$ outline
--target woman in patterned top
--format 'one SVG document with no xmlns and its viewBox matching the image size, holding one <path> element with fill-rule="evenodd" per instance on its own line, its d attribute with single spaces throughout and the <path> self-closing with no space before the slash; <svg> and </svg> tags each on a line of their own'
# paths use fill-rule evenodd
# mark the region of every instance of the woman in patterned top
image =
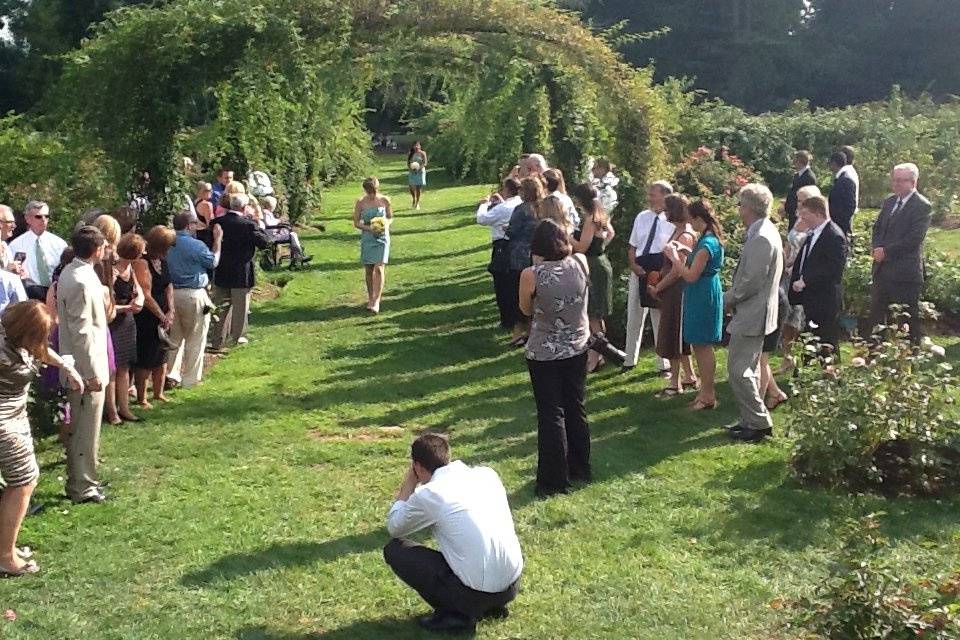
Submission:
<svg viewBox="0 0 960 640">
<path fill-rule="evenodd" d="M 587 310 L 590 278 L 586 260 L 582 254 L 574 254 L 568 233 L 551 220 L 544 220 L 536 227 L 530 244 L 535 263 L 521 273 L 519 301 L 521 311 L 532 318 L 531 329 L 526 345 L 526 356 L 538 414 L 538 458 L 536 493 L 540 497 L 569 492 L 573 480 L 588 482 L 591 478 L 590 458 L 590 435 L 584 401 L 587 358 L 590 333 Z"/>
<path fill-rule="evenodd" d="M 39 567 L 31 558 L 30 549 L 16 547 L 17 536 L 39 476 L 39 469 L 34 452 L 27 410 L 28 390 L 42 363 L 61 368 L 69 385 L 76 390 L 82 390 L 82 381 L 76 370 L 47 347 L 48 337 L 54 325 L 53 317 L 41 302 L 27 301 L 8 306 L 0 321 L 0 471 L 4 484 L 0 500 L 0 577 L 15 577 L 39 572 Z"/>
</svg>

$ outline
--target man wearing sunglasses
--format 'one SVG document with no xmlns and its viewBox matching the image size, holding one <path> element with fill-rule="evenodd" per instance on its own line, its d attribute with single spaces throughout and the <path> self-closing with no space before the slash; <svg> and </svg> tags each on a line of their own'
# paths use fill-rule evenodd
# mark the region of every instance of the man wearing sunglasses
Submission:
<svg viewBox="0 0 960 640">
<path fill-rule="evenodd" d="M 61 255 L 67 246 L 65 241 L 51 232 L 47 231 L 50 216 L 49 207 L 45 202 L 31 201 L 25 206 L 24 215 L 28 230 L 10 243 L 9 250 L 15 257 L 18 253 L 23 255 L 24 283 L 28 296 L 32 299 L 45 300 L 53 272 L 59 264 Z"/>
<path fill-rule="evenodd" d="M 0 269 L 12 271 L 14 254 L 9 249 L 7 242 L 12 236 L 16 228 L 16 220 L 12 209 L 6 205 L 0 204 Z"/>
</svg>

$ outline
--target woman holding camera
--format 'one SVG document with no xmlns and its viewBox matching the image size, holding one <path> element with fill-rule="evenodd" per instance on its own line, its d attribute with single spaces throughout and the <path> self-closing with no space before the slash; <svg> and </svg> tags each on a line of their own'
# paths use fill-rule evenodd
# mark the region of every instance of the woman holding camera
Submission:
<svg viewBox="0 0 960 640">
<path fill-rule="evenodd" d="M 16 577 L 39 572 L 39 568 L 28 548 L 16 548 L 17 537 L 39 474 L 28 417 L 27 402 L 30 385 L 37 375 L 40 365 L 44 363 L 61 369 L 69 386 L 75 390 L 82 390 L 82 379 L 72 365 L 66 363 L 53 351 L 48 348 L 48 338 L 54 325 L 54 319 L 43 303 L 36 301 L 25 301 L 8 306 L 0 320 L 0 471 L 4 484 L 0 500 L 0 577 Z"/>
<path fill-rule="evenodd" d="M 540 497 L 569 492 L 572 480 L 591 481 L 590 436 L 585 406 L 586 369 L 590 332 L 587 312 L 590 280 L 589 271 L 584 255 L 574 254 L 567 232 L 552 220 L 543 220 L 536 227 L 531 242 L 534 264 L 521 273 L 519 303 L 521 311 L 532 318 L 530 334 L 526 344 L 526 357 L 537 408 L 538 426 L 538 460 L 535 493 Z"/>
</svg>

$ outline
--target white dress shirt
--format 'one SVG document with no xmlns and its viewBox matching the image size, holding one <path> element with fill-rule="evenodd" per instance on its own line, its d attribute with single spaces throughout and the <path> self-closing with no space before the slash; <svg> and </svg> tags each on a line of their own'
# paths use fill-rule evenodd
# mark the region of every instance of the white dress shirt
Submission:
<svg viewBox="0 0 960 640">
<path fill-rule="evenodd" d="M 11 304 L 25 301 L 28 299 L 20 277 L 14 273 L 4 270 L 0 270 L 0 316 L 5 308 Z"/>
<path fill-rule="evenodd" d="M 0 269 L 5 269 L 12 263 L 13 255 L 10 251 L 8 246 L 5 241 L 0 240 Z"/>
<path fill-rule="evenodd" d="M 650 253 L 661 253 L 675 231 L 674 225 L 668 221 L 665 213 L 657 214 L 649 209 L 637 215 L 631 233 L 629 244 L 635 248 L 636 257 L 642 255 L 654 222 L 655 217 L 659 220 L 656 235 L 650 247 Z"/>
<path fill-rule="evenodd" d="M 30 229 L 9 243 L 9 250 L 14 254 L 22 252 L 26 255 L 23 266 L 27 274 L 27 279 L 33 283 L 40 283 L 36 254 L 37 242 L 39 237 L 42 256 L 48 267 L 48 272 L 51 276 L 59 264 L 62 252 L 67 248 L 67 243 L 59 237 L 48 231 L 38 236 Z"/>
<path fill-rule="evenodd" d="M 576 208 L 571 198 L 566 194 L 559 191 L 556 191 L 550 194 L 560 200 L 564 211 L 568 220 L 575 230 L 580 227 L 580 218 L 576 210 Z"/>
<path fill-rule="evenodd" d="M 808 232 L 809 241 L 804 244 L 805 248 L 801 249 L 802 253 L 801 257 L 800 272 L 802 273 L 807 258 L 812 251 L 815 245 L 822 233 L 829 223 L 831 219 L 827 218 L 816 228 Z"/>
<path fill-rule="evenodd" d="M 456 576 L 469 588 L 489 593 L 503 592 L 520 577 L 523 566 L 523 560 L 505 490 L 496 472 L 487 467 L 469 467 L 457 459 L 436 470 L 429 482 L 418 487 L 406 501 L 396 501 L 388 513 L 387 530 L 393 538 L 404 537 L 431 525 L 441 553 Z"/>
<path fill-rule="evenodd" d="M 488 203 L 479 204 L 476 214 L 476 222 L 481 225 L 491 226 L 491 241 L 503 240 L 506 236 L 506 229 L 514 210 L 522 201 L 519 196 L 513 196 L 491 207 Z"/>
</svg>

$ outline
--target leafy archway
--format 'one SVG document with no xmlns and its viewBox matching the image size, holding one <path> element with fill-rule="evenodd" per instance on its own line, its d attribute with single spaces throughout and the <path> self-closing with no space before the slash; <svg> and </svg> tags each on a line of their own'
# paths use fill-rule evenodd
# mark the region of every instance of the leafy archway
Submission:
<svg viewBox="0 0 960 640">
<path fill-rule="evenodd" d="M 167 193 L 185 189 L 178 159 L 182 154 L 268 169 L 282 182 L 295 215 L 309 209 L 316 202 L 319 187 L 338 176 L 354 174 L 364 166 L 370 146 L 361 119 L 367 90 L 403 83 L 406 101 L 444 96 L 416 126 L 437 139 L 430 142 L 455 170 L 492 180 L 521 150 L 550 150 L 567 171 L 578 169 L 585 154 L 606 152 L 636 177 L 645 177 L 662 165 L 664 120 L 648 72 L 625 65 L 607 43 L 569 14 L 544 1 L 470 0 L 232 0 L 173 0 L 148 7 L 129 7 L 110 14 L 91 39 L 69 58 L 58 95 L 61 111 L 111 156 L 118 180 L 143 167 L 155 175 L 155 186 Z"/>
</svg>

